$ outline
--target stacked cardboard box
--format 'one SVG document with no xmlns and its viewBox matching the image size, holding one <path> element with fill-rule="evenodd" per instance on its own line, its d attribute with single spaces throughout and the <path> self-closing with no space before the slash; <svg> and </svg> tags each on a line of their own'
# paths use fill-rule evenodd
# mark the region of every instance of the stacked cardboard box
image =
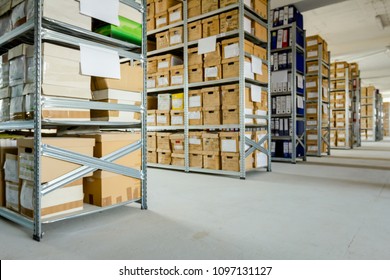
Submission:
<svg viewBox="0 0 390 280">
<path fill-rule="evenodd" d="M 183 5 L 180 1 L 174 0 L 147 0 L 147 31 L 149 31 L 163 27 L 183 20 Z"/>
<path fill-rule="evenodd" d="M 317 153 L 318 151 L 318 140 L 319 142 L 318 131 L 316 130 L 307 130 L 307 152 L 310 153 Z M 320 150 L 321 153 L 326 153 L 327 149 L 327 146 L 325 142 L 324 141 L 320 141 L 322 142 Z M 327 132 L 323 130 L 322 131 L 322 137 L 326 137 L 325 136 Z"/>
<path fill-rule="evenodd" d="M 172 153 L 170 141 L 170 137 L 173 133 L 166 133 L 158 132 L 157 134 L 156 132 L 157 144 L 157 160 L 158 164 L 169 165 L 171 164 L 172 157 L 171 156 Z"/>
<path fill-rule="evenodd" d="M 370 140 L 374 140 L 373 135 L 374 137 L 374 133 L 375 115 L 375 100 L 376 88 L 372 86 L 367 87 L 362 87 L 361 90 L 361 137 L 363 141 Z"/>
<path fill-rule="evenodd" d="M 320 36 L 318 35 L 314 35 L 306 38 L 306 58 L 309 59 L 318 58 L 319 56 L 320 45 L 322 45 L 322 58 L 325 63 L 328 64 L 330 63 L 330 59 L 328 51 L 328 46 L 327 42 Z M 317 66 L 317 72 L 318 70 L 318 64 Z"/>
<path fill-rule="evenodd" d="M 384 136 L 390 136 L 390 103 L 388 102 L 384 102 L 383 106 L 384 120 Z"/>
<path fill-rule="evenodd" d="M 7 185 L 5 182 L 4 171 L 3 167 L 6 160 L 6 155 L 9 154 L 17 155 L 17 144 L 15 138 L 14 140 L 12 136 L 6 137 L 8 136 L 2 135 L 2 139 L 0 139 L 0 194 L 0 206 L 6 206 L 6 193 Z M 11 191 L 16 189 L 14 185 L 13 185 L 9 194 L 11 196 L 11 200 L 10 201 L 12 205 L 19 205 L 18 201 L 19 199 L 18 195 Z"/>
</svg>

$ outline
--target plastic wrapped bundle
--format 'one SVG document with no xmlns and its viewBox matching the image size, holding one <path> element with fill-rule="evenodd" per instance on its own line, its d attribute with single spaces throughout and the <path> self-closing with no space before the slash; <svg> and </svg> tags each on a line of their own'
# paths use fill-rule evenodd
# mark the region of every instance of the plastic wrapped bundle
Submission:
<svg viewBox="0 0 390 280">
<path fill-rule="evenodd" d="M 141 24 L 121 16 L 119 16 L 120 25 L 118 26 L 108 24 L 99 27 L 94 30 L 97 33 L 117 39 L 135 44 L 140 46 L 142 43 L 142 26 Z"/>
</svg>

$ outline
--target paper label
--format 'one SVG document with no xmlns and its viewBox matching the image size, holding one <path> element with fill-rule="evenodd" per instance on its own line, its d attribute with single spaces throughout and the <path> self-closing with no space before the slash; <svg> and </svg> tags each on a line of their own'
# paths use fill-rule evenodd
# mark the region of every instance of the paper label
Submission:
<svg viewBox="0 0 390 280">
<path fill-rule="evenodd" d="M 19 205 L 19 189 L 18 184 L 14 184 L 9 182 L 6 182 L 6 198 L 7 204 L 11 204 L 13 206 L 18 207 Z"/>
<path fill-rule="evenodd" d="M 183 116 L 173 116 L 172 115 L 171 120 L 172 125 L 183 125 Z"/>
<path fill-rule="evenodd" d="M 216 36 L 211 36 L 206 38 L 200 39 L 198 41 L 198 54 L 203 54 L 213 52 L 216 50 Z"/>
<path fill-rule="evenodd" d="M 326 104 L 323 104 L 322 110 L 323 108 L 323 112 L 326 116 L 328 113 L 328 108 Z"/>
<path fill-rule="evenodd" d="M 153 78 L 152 80 L 147 80 L 147 88 L 155 88 L 156 86 L 156 82 Z"/>
<path fill-rule="evenodd" d="M 157 122 L 158 124 L 162 123 L 163 124 L 167 124 L 167 117 L 162 115 L 158 115 L 157 118 Z"/>
<path fill-rule="evenodd" d="M 33 210 L 33 186 L 28 183 L 28 181 L 23 181 L 23 184 L 21 189 L 20 198 L 20 202 L 22 207 L 31 210 Z"/>
<path fill-rule="evenodd" d="M 309 73 L 310 72 L 314 72 L 318 70 L 318 65 L 314 65 L 309 67 L 308 68 Z"/>
<path fill-rule="evenodd" d="M 23 153 L 22 152 L 19 156 L 19 178 L 25 180 L 33 180 L 34 178 L 34 158 L 33 154 Z"/>
<path fill-rule="evenodd" d="M 307 121 L 307 125 L 312 126 L 317 125 L 317 121 Z"/>
<path fill-rule="evenodd" d="M 5 170 L 4 177 L 6 181 L 16 182 L 19 182 L 18 169 L 18 160 L 6 159 L 4 166 L 4 172 Z"/>
<path fill-rule="evenodd" d="M 252 72 L 260 75 L 263 75 L 262 68 L 262 60 L 256 56 L 252 55 L 251 58 L 252 56 Z"/>
<path fill-rule="evenodd" d="M 328 88 L 323 88 L 323 94 L 325 98 L 328 98 Z"/>
<path fill-rule="evenodd" d="M 226 59 L 239 56 L 239 45 L 240 44 L 236 43 L 224 47 L 224 58 Z"/>
<path fill-rule="evenodd" d="M 178 44 L 182 43 L 182 36 L 179 34 L 175 35 L 174 35 L 170 37 L 170 42 L 171 46 L 173 44 Z"/>
<path fill-rule="evenodd" d="M 344 114 L 336 114 L 336 118 L 339 119 L 343 119 L 344 118 Z"/>
<path fill-rule="evenodd" d="M 81 73 L 84 75 L 100 77 L 119 79 L 121 78 L 120 69 L 120 64 L 118 52 L 106 49 L 88 45 L 80 44 L 80 57 Z"/>
<path fill-rule="evenodd" d="M 308 136 L 308 140 L 317 140 L 317 135 L 308 135 L 307 138 Z"/>
<path fill-rule="evenodd" d="M 303 86 L 303 76 L 301 75 L 297 75 L 297 84 L 298 88 L 303 88 L 304 84 Z"/>
<path fill-rule="evenodd" d="M 222 148 L 221 146 L 221 151 L 224 152 L 237 152 L 236 141 L 236 140 L 223 139 L 222 141 L 221 139 Z"/>
<path fill-rule="evenodd" d="M 250 79 L 254 79 L 254 72 L 253 74 L 252 69 L 251 62 L 247 61 L 244 62 L 244 67 L 245 77 Z"/>
<path fill-rule="evenodd" d="M 307 111 L 308 114 L 317 114 L 317 109 L 315 108 L 308 108 Z"/>
<path fill-rule="evenodd" d="M 262 96 L 262 88 L 260 86 L 252 85 L 251 86 L 251 101 L 254 102 L 261 102 Z"/>
<path fill-rule="evenodd" d="M 169 62 L 167 61 L 162 61 L 164 62 L 159 62 L 158 65 L 158 69 L 169 68 Z"/>
<path fill-rule="evenodd" d="M 313 88 L 317 86 L 316 82 L 309 82 L 306 84 L 307 88 Z"/>
<path fill-rule="evenodd" d="M 246 17 L 244 17 L 244 31 L 250 34 L 252 34 L 252 23 L 251 19 L 250 19 Z"/>
<path fill-rule="evenodd" d="M 336 95 L 336 100 L 339 100 L 344 99 L 344 96 L 340 95 Z"/>
<path fill-rule="evenodd" d="M 311 41 L 307 41 L 307 46 L 310 46 L 308 47 L 313 46 L 318 44 L 317 40 L 309 40 Z"/>
<path fill-rule="evenodd" d="M 153 123 L 154 125 L 155 120 L 155 116 L 154 115 L 151 115 L 147 116 L 147 123 Z"/>
<path fill-rule="evenodd" d="M 172 99 L 172 107 L 175 108 L 182 108 L 183 106 L 183 99 Z"/>
<path fill-rule="evenodd" d="M 109 0 L 101 1 L 97 4 L 96 0 L 80 0 L 80 13 L 103 21 L 109 23 L 119 26 L 120 25 L 118 16 L 119 6 L 119 0 Z"/>
<path fill-rule="evenodd" d="M 303 97 L 299 96 L 297 96 L 297 107 L 299 108 L 303 108 L 304 106 L 304 101 Z"/>
<path fill-rule="evenodd" d="M 337 76 L 340 77 L 344 77 L 345 75 L 345 73 L 343 72 L 337 72 Z"/>
<path fill-rule="evenodd" d="M 336 125 L 338 127 L 344 127 L 345 123 L 343 122 L 337 122 Z M 340 136 L 339 134 L 338 136 Z"/>
<path fill-rule="evenodd" d="M 310 51 L 308 52 L 308 56 L 309 58 L 313 57 L 317 57 L 318 55 L 318 51 Z"/>
<path fill-rule="evenodd" d="M 177 12 L 170 13 L 169 18 L 170 22 L 178 21 L 181 20 L 181 11 L 175 11 Z"/>
<path fill-rule="evenodd" d="M 181 145 L 174 145 L 174 150 L 183 150 L 183 146 Z"/>
<path fill-rule="evenodd" d="M 209 68 L 205 68 L 205 77 L 208 78 L 217 78 L 218 76 L 218 67 L 207 67 Z"/>
<path fill-rule="evenodd" d="M 171 79 L 172 85 L 179 85 L 183 84 L 183 76 L 172 76 Z"/>
<path fill-rule="evenodd" d="M 335 68 L 340 69 L 344 69 L 344 64 L 337 64 L 337 67 Z"/>
<path fill-rule="evenodd" d="M 188 115 L 189 119 L 197 120 L 201 119 L 201 112 L 199 111 L 196 111 L 192 112 L 188 112 Z"/>
<path fill-rule="evenodd" d="M 319 151 L 318 150 L 318 147 L 316 146 L 308 146 L 308 151 L 315 152 Z"/>
<path fill-rule="evenodd" d="M 167 77 L 159 77 L 158 80 L 158 85 L 161 86 L 166 86 L 170 83 L 169 82 Z"/>
<path fill-rule="evenodd" d="M 163 25 L 167 23 L 167 18 L 165 17 L 160 18 L 156 19 L 156 25 L 158 26 Z"/>
<path fill-rule="evenodd" d="M 201 139 L 193 138 L 189 138 L 189 144 L 194 145 L 201 145 Z"/>
<path fill-rule="evenodd" d="M 317 98 L 318 97 L 318 93 L 316 92 L 309 92 L 308 94 L 308 98 L 313 99 L 313 98 Z"/>
<path fill-rule="evenodd" d="M 339 141 L 337 142 L 337 146 L 345 146 L 345 142 Z"/>
<path fill-rule="evenodd" d="M 189 98 L 189 107 L 201 107 L 201 96 L 192 96 L 190 97 Z"/>
</svg>

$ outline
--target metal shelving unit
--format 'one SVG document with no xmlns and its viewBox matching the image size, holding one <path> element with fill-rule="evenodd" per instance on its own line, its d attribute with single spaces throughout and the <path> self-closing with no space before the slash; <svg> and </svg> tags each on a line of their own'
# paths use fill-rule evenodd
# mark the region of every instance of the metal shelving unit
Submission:
<svg viewBox="0 0 390 280">
<path fill-rule="evenodd" d="M 361 116 L 361 110 L 360 106 L 361 94 L 361 86 L 360 71 L 359 71 L 357 76 L 352 76 L 353 89 L 352 100 L 352 107 L 353 129 L 352 127 L 353 133 L 353 147 L 360 147 L 361 145 L 361 132 L 360 134 L 361 126 L 361 122 L 360 124 Z"/>
<path fill-rule="evenodd" d="M 74 218 L 108 210 L 135 202 L 140 203 L 142 209 L 147 209 L 146 166 L 146 91 L 142 91 L 142 104 L 138 106 L 122 105 L 98 102 L 94 102 L 48 97 L 41 95 L 42 77 L 42 45 L 44 41 L 73 48 L 80 48 L 80 44 L 85 44 L 89 46 L 95 46 L 115 51 L 122 59 L 140 61 L 143 68 L 144 75 L 146 78 L 146 44 L 141 47 L 101 35 L 67 24 L 43 17 L 43 0 L 36 0 L 34 4 L 34 18 L 10 32 L 0 37 L 0 48 L 4 51 L 23 42 L 34 43 L 35 86 L 34 103 L 34 119 L 23 121 L 11 121 L 0 123 L 0 131 L 8 131 L 29 130 L 34 132 L 34 165 L 35 169 L 34 176 L 34 219 L 29 219 L 4 207 L 0 207 L 0 215 L 12 221 L 33 231 L 33 238 L 39 242 L 43 235 L 43 224 Z M 66 215 L 60 215 L 42 219 L 41 211 L 41 201 L 44 196 L 96 170 L 104 170 L 141 180 L 141 198 L 136 199 L 105 207 L 101 207 L 85 204 L 84 210 Z M 98 127 L 102 129 L 133 129 L 141 132 L 141 140 L 129 145 L 101 158 L 90 157 L 66 150 L 43 144 L 42 139 L 42 130 L 48 128 L 55 129 L 67 126 L 85 126 L 85 125 Z M 62 121 L 58 120 L 54 121 L 43 119 L 41 113 L 43 108 L 67 108 L 113 110 L 119 111 L 136 112 L 141 113 L 141 120 L 137 123 L 96 122 Z M 78 164 L 81 167 L 42 185 L 41 178 L 41 160 L 43 156 Z M 115 164 L 114 161 L 137 150 L 142 150 L 142 169 L 138 170 Z M 121 0 L 121 2 L 132 7 L 142 14 L 142 23 L 143 29 L 142 41 L 146 42 L 146 0 L 140 4 L 132 0 Z M 143 88 L 146 89 L 146 79 L 143 79 Z"/>
<path fill-rule="evenodd" d="M 246 176 L 245 158 L 255 151 L 260 151 L 268 157 L 266 169 L 271 172 L 270 131 L 270 94 L 268 94 L 268 116 L 262 116 L 245 114 L 245 87 L 251 87 L 251 85 L 261 86 L 263 90 L 269 93 L 270 89 L 269 84 L 261 83 L 255 80 L 244 77 L 244 65 L 245 57 L 250 57 L 252 56 L 244 51 L 244 39 L 248 40 L 256 44 L 261 45 L 268 50 L 268 56 L 269 58 L 270 42 L 261 41 L 244 30 L 244 16 L 249 18 L 257 22 L 268 29 L 268 38 L 270 38 L 269 28 L 269 24 L 267 20 L 261 18 L 246 5 L 243 0 L 240 0 L 235 3 L 230 5 L 192 18 L 188 18 L 187 1 L 183 1 L 183 21 L 174 24 L 177 26 L 183 26 L 183 39 L 184 43 L 176 46 L 154 51 L 148 52 L 148 56 L 156 55 L 165 53 L 169 50 L 182 51 L 184 68 L 184 77 L 183 86 L 149 89 L 148 94 L 168 93 L 180 91 L 184 93 L 184 126 L 149 126 L 147 130 L 152 132 L 171 131 L 179 132 L 184 134 L 184 148 L 185 162 L 184 166 L 177 166 L 148 163 L 149 167 L 168 169 L 211 174 L 235 176 L 245 180 Z M 239 37 L 239 60 L 240 66 L 239 77 L 200 82 L 198 83 L 189 83 L 188 62 L 188 48 L 198 46 L 198 40 L 188 42 L 188 24 L 200 20 L 229 11 L 238 9 L 238 19 L 240 28 L 216 35 L 216 39 L 219 43 L 222 39 L 235 38 Z M 204 130 L 216 132 L 221 131 L 238 131 L 241 139 L 246 139 L 240 142 L 240 171 L 236 172 L 221 170 L 215 170 L 190 167 L 189 156 L 189 133 L 194 130 Z M 189 125 L 189 90 L 215 86 L 229 85 L 230 84 L 239 84 L 240 97 L 239 105 L 240 123 L 232 125 Z M 268 133 L 260 142 L 254 141 L 245 136 L 246 129 L 256 129 L 258 128 L 266 128 Z M 267 124 L 245 124 L 245 119 L 265 119 Z M 153 35 L 158 32 L 167 30 L 172 27 L 168 25 L 158 30 L 149 31 L 147 35 Z M 261 61 L 268 66 L 268 81 L 270 81 L 270 59 Z M 268 149 L 261 146 L 266 142 L 268 142 Z M 268 15 L 270 15 L 270 10 L 268 6 Z M 245 150 L 249 145 L 249 149 Z"/>
<path fill-rule="evenodd" d="M 364 108 L 362 107 L 369 108 L 367 107 L 371 105 L 372 111 L 369 115 L 366 108 L 366 113 L 365 115 L 361 114 L 361 121 L 366 121 L 366 124 L 370 119 L 372 125 L 368 126 L 367 124 L 365 127 L 361 126 L 361 133 L 365 133 L 366 137 L 361 141 L 364 142 L 371 142 L 376 141 L 377 121 L 377 114 L 376 110 L 377 98 L 376 89 L 373 89 L 374 93 L 373 92 L 372 96 L 368 96 L 368 93 L 364 96 L 361 95 L 361 107 Z M 373 87 L 367 87 L 363 89 L 368 92 L 368 89 Z"/>
<path fill-rule="evenodd" d="M 291 91 L 277 92 L 272 92 L 272 96 L 291 96 L 291 114 L 272 114 L 272 118 L 286 117 L 290 117 L 292 123 L 289 136 L 272 136 L 273 145 L 276 147 L 274 140 L 282 140 L 290 142 L 291 157 L 284 157 L 272 156 L 272 161 L 289 162 L 295 164 L 299 158 L 305 162 L 307 153 L 306 150 L 306 117 L 305 108 L 303 108 L 304 112 L 304 115 L 299 115 L 297 111 L 297 97 L 300 96 L 303 98 L 303 104 L 306 100 L 306 92 L 304 82 L 306 79 L 306 50 L 305 45 L 306 35 L 306 31 L 297 26 L 296 22 L 293 23 L 272 28 L 271 31 L 277 31 L 281 29 L 285 29 L 290 28 L 290 38 L 291 46 L 281 48 L 271 49 L 271 54 L 288 51 L 292 51 L 292 61 L 290 69 L 284 69 L 291 73 Z M 297 54 L 298 52 L 302 54 L 303 58 L 303 71 L 299 71 L 297 68 Z M 303 94 L 297 92 L 298 81 L 298 75 L 301 75 L 303 80 Z M 298 45 L 297 40 L 297 34 L 299 31 L 302 35 L 303 39 L 303 46 Z M 303 122 L 302 127 L 302 134 L 297 134 L 297 122 L 299 121 Z M 297 154 L 297 150 L 300 146 L 304 154 L 300 155 Z"/>
<path fill-rule="evenodd" d="M 384 119 L 383 101 L 382 94 L 380 94 L 379 90 L 377 90 L 376 95 L 376 100 L 375 104 L 376 108 L 376 122 L 375 137 L 375 141 L 381 141 L 383 140 L 384 132 L 384 122 L 383 117 Z"/>
<path fill-rule="evenodd" d="M 306 73 L 306 77 L 311 77 L 315 76 L 318 77 L 318 85 L 317 90 L 318 96 L 317 100 L 306 100 L 306 104 L 316 104 L 317 116 L 317 124 L 313 126 L 306 124 L 306 130 L 313 130 L 317 131 L 317 151 L 309 151 L 308 144 L 307 145 L 307 155 L 321 157 L 324 153 L 322 152 L 324 143 L 326 146 L 326 150 L 325 154 L 330 156 L 330 133 L 331 129 L 330 122 L 331 113 L 330 104 L 330 65 L 326 63 L 323 55 L 323 44 L 318 44 L 318 59 L 306 59 L 306 62 L 318 62 L 318 68 L 317 73 L 312 73 L 310 74 Z M 323 120 L 323 108 L 326 107 L 328 117 L 325 123 Z M 325 67 L 328 71 L 328 75 L 322 75 L 322 67 Z M 327 97 L 328 95 L 328 100 L 323 100 L 323 92 L 326 91 Z M 323 84 L 323 79 L 327 80 L 328 86 L 325 88 Z M 327 53 L 329 58 L 328 63 L 330 60 L 330 52 Z"/>
</svg>

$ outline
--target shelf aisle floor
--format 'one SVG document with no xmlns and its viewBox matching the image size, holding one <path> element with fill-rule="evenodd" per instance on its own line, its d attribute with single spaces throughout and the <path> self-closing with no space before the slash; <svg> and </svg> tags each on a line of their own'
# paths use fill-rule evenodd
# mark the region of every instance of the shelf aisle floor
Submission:
<svg viewBox="0 0 390 280">
<path fill-rule="evenodd" d="M 149 169 L 149 211 L 141 211 L 134 206 L 124 207 L 103 213 L 45 226 L 46 235 L 40 243 L 33 241 L 29 232 L 4 219 L 0 218 L 0 259 L 390 259 L 390 138 L 380 143 L 364 143 L 362 148 L 345 151 L 331 151 L 335 156 L 328 158 L 310 158 L 307 163 L 290 164 L 274 163 L 272 173 L 250 173 L 245 181 L 230 178 L 153 169 Z"/>
</svg>

